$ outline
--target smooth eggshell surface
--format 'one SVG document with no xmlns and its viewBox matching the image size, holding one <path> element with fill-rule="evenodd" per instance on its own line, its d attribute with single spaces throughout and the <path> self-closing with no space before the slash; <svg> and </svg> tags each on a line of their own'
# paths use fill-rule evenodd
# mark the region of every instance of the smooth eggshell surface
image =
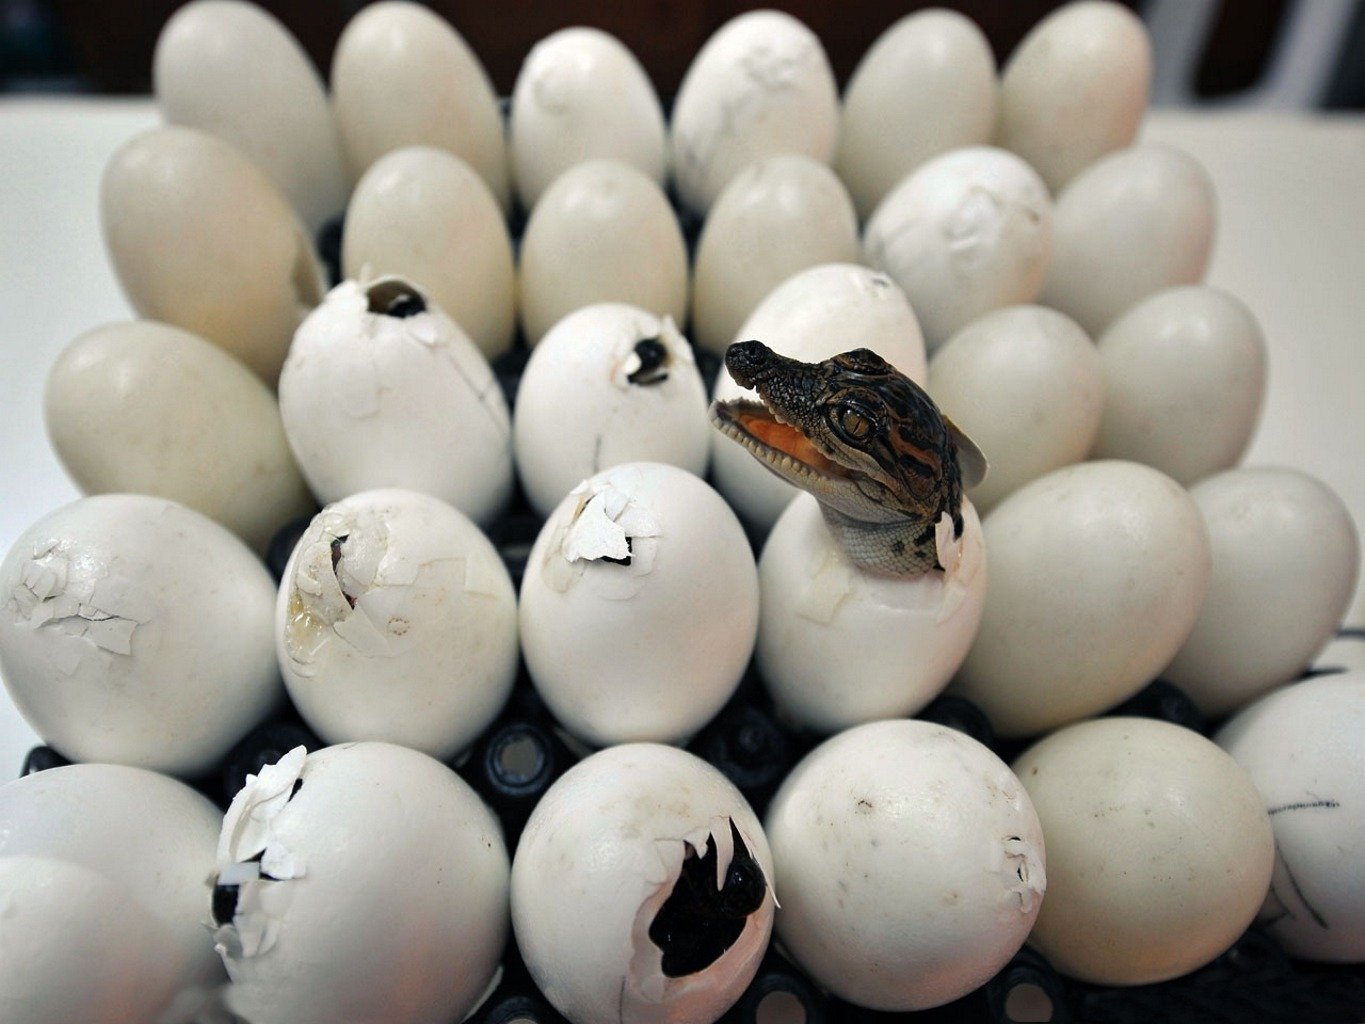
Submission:
<svg viewBox="0 0 1365 1024">
<path fill-rule="evenodd" d="M 991 578 L 978 636 L 950 690 L 979 703 L 1001 736 L 1029 736 L 1097 713 L 1126 699 L 1155 677 L 1189 635 L 1206 593 L 1210 574 L 1209 539 L 1197 507 L 1181 486 L 1155 470 L 1134 463 L 1103 461 L 1070 466 L 1045 475 L 1010 495 L 985 518 L 983 526 Z"/>
<path fill-rule="evenodd" d="M 930 158 L 952 149 L 989 143 L 995 126 L 997 95 L 995 60 L 986 37 L 972 20 L 954 11 L 933 8 L 907 15 L 888 28 L 866 51 L 844 90 L 836 167 L 855 203 L 859 216 L 865 219 L 900 180 Z"/>
<path fill-rule="evenodd" d="M 608 303 L 585 307 L 565 317 L 548 332 L 529 357 L 518 390 L 513 426 L 514 450 L 519 476 L 531 505 L 545 517 L 581 481 L 611 466 L 634 461 L 664 462 L 704 477 L 709 456 L 711 427 L 706 416 L 706 392 L 690 346 L 671 321 L 626 304 Z"/>
<path fill-rule="evenodd" d="M 1054 209 L 1054 241 L 1052 259 L 1040 301 L 1073 317 L 1095 339 L 1121 314 L 1142 299 L 1164 288 L 1201 283 L 1212 251 L 1216 217 L 1214 187 L 1205 169 L 1183 151 L 1160 144 L 1146 144 L 1110 153 L 1075 178 L 1058 196 Z"/>
<path fill-rule="evenodd" d="M 696 248 L 692 297 L 692 329 L 698 346 L 722 354 L 753 309 L 778 285 L 797 272 L 811 266 L 833 262 L 857 262 L 860 252 L 856 214 L 845 188 L 829 167 L 801 155 L 782 154 L 753 162 L 731 179 L 709 212 Z"/>
<path fill-rule="evenodd" d="M 779 354 L 808 361 L 821 361 L 853 348 L 870 348 L 919 384 L 926 378 L 925 350 L 917 319 L 904 293 L 885 275 L 851 263 L 823 264 L 797 273 L 769 293 L 740 328 L 739 338 L 760 340 Z M 741 446 L 716 431 L 712 435 L 712 466 L 717 487 L 743 519 L 766 533 L 799 490 L 764 467 Z M 712 394 L 715 401 L 726 401 L 754 393 L 741 388 L 722 365 Z"/>
<path fill-rule="evenodd" d="M 517 666 L 516 596 L 507 571 L 492 544 L 467 517 L 434 497 L 410 491 L 382 490 L 356 494 L 326 507 L 302 535 L 283 577 L 276 613 L 276 642 L 284 680 L 294 705 L 324 741 L 383 740 L 408 746 L 445 761 L 472 743 L 500 711 L 511 689 Z"/>
<path fill-rule="evenodd" d="M 987 513 L 1003 498 L 1038 476 L 1085 459 L 1100 427 L 1105 392 L 1101 361 L 1091 340 L 1077 324 L 1064 314 L 1039 306 L 1014 306 L 988 314 L 957 333 L 931 357 L 927 389 L 942 412 L 975 442 L 990 463 L 986 478 L 969 493 L 981 512 Z"/>
<path fill-rule="evenodd" d="M 1141 19 L 1125 6 L 1104 0 L 1066 4 L 1038 23 L 1016 48 L 1002 72 L 997 143 L 1021 156 L 1036 169 L 1054 194 L 1099 157 L 1133 143 L 1146 107 L 1152 74 L 1152 45 Z"/>
<path fill-rule="evenodd" d="M 862 242 L 867 264 L 886 273 L 904 290 L 916 314 L 931 352 L 966 325 L 993 309 L 1034 301 L 1043 287 L 1052 248 L 1052 204 L 1045 185 L 1030 167 L 1013 154 L 991 147 L 970 147 L 939 155 L 920 166 L 889 193 L 869 219 Z"/>
<path fill-rule="evenodd" d="M 44 399 L 44 415 L 49 438 L 61 462 L 84 493 L 129 492 L 150 494 L 180 502 L 222 523 L 259 552 L 282 523 L 311 512 L 315 506 L 288 447 L 275 397 L 259 378 L 218 347 L 180 329 L 148 320 L 103 326 L 83 334 L 62 352 L 49 374 Z"/>
<path fill-rule="evenodd" d="M 687 311 L 688 257 L 679 225 L 660 186 L 633 167 L 615 161 L 595 160 L 577 165 L 559 176 L 543 194 L 530 216 L 521 242 L 519 276 L 519 316 L 529 344 L 534 345 L 559 319 L 584 306 L 601 302 L 626 302 L 682 323 Z"/>
<path fill-rule="evenodd" d="M 1365 961 L 1365 671 L 1312 679 L 1279 689 L 1237 714 L 1214 737 L 1248 774 L 1261 794 L 1274 830 L 1277 853 L 1269 897 L 1260 916 L 1270 932 L 1291 956 L 1330 962 L 1355 963 Z"/>
<path fill-rule="evenodd" d="M 308 55 L 285 27 L 264 8 L 238 0 L 197 0 L 175 11 L 158 38 L 152 68 L 154 93 L 166 123 L 200 129 L 228 141 L 261 168 L 289 200 L 312 233 L 345 208 L 349 184 L 337 128 L 325 88 Z"/>
<path fill-rule="evenodd" d="M 626 744 L 596 753 L 567 771 L 539 801 L 518 844 L 512 872 L 512 914 L 517 944 L 538 986 L 552 1004 L 574 1024 L 618 1021 L 622 1024 L 662 1024 L 673 1021 L 715 1022 L 740 996 L 756 972 L 768 944 L 774 911 L 773 862 L 761 825 L 741 794 L 714 768 L 689 753 L 653 744 Z M 734 855 L 733 828 L 761 870 L 766 885 L 759 906 L 749 914 L 732 945 L 700 970 L 672 977 L 663 973 L 662 949 L 649 934 L 650 925 L 678 883 L 685 856 L 715 847 L 718 885 Z"/>
<path fill-rule="evenodd" d="M 1189 492 L 1206 522 L 1212 550 L 1212 571 L 1208 595 L 1188 639 L 1161 675 L 1184 690 L 1206 716 L 1221 717 L 1302 673 L 1333 636 L 1353 596 L 1360 569 L 1360 540 L 1350 512 L 1340 497 L 1314 477 L 1288 468 L 1242 468 L 1220 473 L 1196 484 Z"/>
<path fill-rule="evenodd" d="M 263 565 L 239 539 L 200 513 L 159 497 L 119 494 L 82 498 L 45 516 L 18 538 L 0 568 L 0 672 L 17 708 L 39 735 L 70 759 L 128 764 L 191 777 L 209 769 L 271 709 L 281 692 L 270 632 L 275 588 Z"/>
<path fill-rule="evenodd" d="M 662 186 L 667 166 L 666 130 L 661 104 L 643 67 L 630 51 L 612 35 L 594 28 L 573 26 L 550 34 L 533 47 L 519 71 L 512 95 L 509 126 L 509 148 L 514 184 L 523 207 L 530 210 L 555 177 L 571 166 L 592 159 L 613 159 L 633 166 Z"/>
<path fill-rule="evenodd" d="M 1250 442 L 1261 409 L 1267 375 L 1267 347 L 1257 320 L 1242 302 L 1227 293 L 1203 286 L 1188 286 L 1162 290 L 1128 309 L 1097 340 L 1105 378 L 1104 414 L 1094 450 L 1095 457 L 1128 459 L 1151 465 L 1187 485 L 1211 473 L 1234 466 Z"/>
<path fill-rule="evenodd" d="M 801 153 L 826 164 L 831 161 L 837 144 L 839 117 L 837 86 L 827 57 L 817 36 L 793 16 L 774 10 L 757 10 L 734 17 L 714 33 L 692 61 L 679 88 L 672 113 L 671 136 L 674 181 L 683 204 L 704 215 L 728 182 L 745 166 L 761 157 L 784 152 Z"/>
<path fill-rule="evenodd" d="M 463 1018 L 490 984 L 508 934 L 508 857 L 498 820 L 454 771 L 422 753 L 390 744 L 370 742 L 328 747 L 306 756 L 301 746 L 249 779 L 228 810 L 218 844 L 218 880 L 239 886 L 233 915 L 212 936 L 233 983 L 227 994 L 230 1009 L 250 1021 L 282 1020 L 295 1024 L 445 1024 Z"/>
<path fill-rule="evenodd" d="M 469 164 L 482 178 L 504 208 L 510 201 L 509 171 L 502 120 L 491 80 L 464 38 L 439 15 L 421 5 L 403 0 L 388 0 L 363 7 L 348 23 L 337 43 L 331 66 L 332 102 L 353 177 L 358 179 L 382 154 L 407 145 L 428 145 L 449 151 Z"/>
<path fill-rule="evenodd" d="M 304 227 L 273 183 L 239 151 L 213 136 L 188 128 L 162 127 L 136 137 L 113 155 L 102 177 L 100 204 L 102 230 L 113 268 L 129 301 L 139 316 L 179 326 L 225 348 L 270 384 L 275 383 L 295 329 L 324 293 L 321 270 Z"/>
<path fill-rule="evenodd" d="M 982 985 L 1023 945 L 1048 887 L 1043 831 L 1021 783 L 989 749 L 964 734 L 936 724 L 901 720 L 876 722 L 850 729 L 820 745 L 795 767 L 772 800 L 766 819 L 781 901 L 776 930 L 784 946 L 818 983 L 853 1003 L 879 1010 L 915 1010 L 947 1003 Z"/>
<path fill-rule="evenodd" d="M 1047 839 L 1048 893 L 1029 940 L 1060 973 L 1097 985 L 1147 985 L 1183 975 L 1213 960 L 1242 935 L 1265 899 L 1274 859 L 1274 837 L 1261 798 L 1247 773 L 1213 743 L 1189 729 L 1153 719 L 1111 718 L 1080 723 L 1056 733 L 1024 752 L 1012 767 L 1031 797 Z"/>
<path fill-rule="evenodd" d="M 964 528 L 959 561 L 950 575 L 937 569 L 909 579 L 871 574 L 854 566 L 827 529 L 815 497 L 803 493 L 790 503 L 772 530 L 759 562 L 760 620 L 757 649 L 757 666 L 777 704 L 802 724 L 825 734 L 865 721 L 913 715 L 941 691 L 961 663 L 975 635 L 987 592 L 987 575 L 980 523 L 970 503 L 964 503 Z"/>
<path fill-rule="evenodd" d="M 488 359 L 493 359 L 511 347 L 515 328 L 515 272 L 511 242 L 501 208 L 483 180 L 465 162 L 445 151 L 423 145 L 393 150 L 373 163 L 358 183 L 347 210 L 342 249 L 342 273 L 349 278 L 370 280 L 395 273 L 413 281 L 469 335 Z"/>
<path fill-rule="evenodd" d="M 553 714 L 569 731 L 595 746 L 639 740 L 681 743 L 714 716 L 735 691 L 753 650 L 758 622 L 758 574 L 743 528 L 721 496 L 693 474 L 673 466 L 641 462 L 616 466 L 592 477 L 566 496 L 544 524 L 530 553 L 520 593 L 519 611 L 523 653 L 533 682 Z"/>
</svg>

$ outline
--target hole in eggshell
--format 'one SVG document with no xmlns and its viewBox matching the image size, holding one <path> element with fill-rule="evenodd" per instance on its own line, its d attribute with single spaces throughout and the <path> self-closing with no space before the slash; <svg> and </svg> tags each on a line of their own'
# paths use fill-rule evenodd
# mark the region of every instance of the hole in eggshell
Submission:
<svg viewBox="0 0 1365 1024">
<path fill-rule="evenodd" d="M 1014 1024 L 1046 1024 L 1053 1020 L 1055 1009 L 1052 1001 L 1048 994 L 1041 986 L 1030 983 L 1021 983 L 1012 987 L 1006 997 L 1004 1009 L 1007 1019 Z"/>
<path fill-rule="evenodd" d="M 427 308 L 425 300 L 411 285 L 402 279 L 390 278 L 371 285 L 366 292 L 368 312 L 399 318 L 406 318 L 425 312 Z"/>
<path fill-rule="evenodd" d="M 768 993 L 759 1003 L 755 1013 L 756 1024 L 805 1024 L 807 1017 L 805 1006 L 797 996 L 791 992 L 779 990 Z"/>
<path fill-rule="evenodd" d="M 632 563 L 633 545 L 633 538 L 628 536 L 625 539 L 628 555 L 620 558 L 607 555 L 602 555 L 596 560 L 629 567 Z"/>
<path fill-rule="evenodd" d="M 642 386 L 658 385 L 668 379 L 669 351 L 660 338 L 643 338 L 634 345 L 634 353 L 640 361 L 640 366 L 626 377 L 630 384 Z"/>
<path fill-rule="evenodd" d="M 330 544 L 331 560 L 331 565 L 339 587 L 349 606 L 354 610 L 358 598 L 347 592 L 339 571 L 339 567 L 342 556 L 342 546 L 350 535 L 344 535 L 333 538 Z"/>
</svg>

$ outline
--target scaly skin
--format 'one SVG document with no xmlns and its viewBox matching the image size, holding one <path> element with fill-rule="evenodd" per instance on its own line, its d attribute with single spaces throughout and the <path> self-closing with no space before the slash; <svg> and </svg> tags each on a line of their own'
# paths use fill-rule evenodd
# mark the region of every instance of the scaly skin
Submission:
<svg viewBox="0 0 1365 1024">
<path fill-rule="evenodd" d="M 783 357 L 756 340 L 731 344 L 724 359 L 735 382 L 758 393 L 762 403 L 746 399 L 713 403 L 710 416 L 717 429 L 749 450 L 767 469 L 816 496 L 831 532 L 856 564 L 869 571 L 890 576 L 916 576 L 941 567 L 938 536 L 949 529 L 956 540 L 964 530 L 961 508 L 964 486 L 973 486 L 984 475 L 985 463 L 976 447 L 947 420 L 920 387 L 869 349 L 857 349 L 816 364 Z"/>
</svg>

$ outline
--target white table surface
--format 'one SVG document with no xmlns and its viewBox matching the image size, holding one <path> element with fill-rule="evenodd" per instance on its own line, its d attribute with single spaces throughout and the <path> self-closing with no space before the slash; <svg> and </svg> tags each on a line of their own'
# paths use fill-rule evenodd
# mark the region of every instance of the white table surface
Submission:
<svg viewBox="0 0 1365 1024">
<path fill-rule="evenodd" d="M 1365 117 L 1156 112 L 1150 118 L 1143 137 L 1178 145 L 1206 165 L 1219 191 L 1219 234 L 1208 282 L 1241 297 L 1258 316 L 1268 337 L 1271 380 L 1260 426 L 1245 462 L 1252 465 L 1293 465 L 1317 476 L 1341 494 L 1360 525 L 1365 519 L 1365 284 Z M 141 100 L 0 98 L 0 387 L 8 430 L 0 448 L 0 550 L 4 553 L 31 521 L 78 496 L 47 443 L 41 416 L 42 391 L 48 369 L 66 343 L 96 325 L 132 316 L 105 258 L 98 217 L 98 189 L 103 164 L 120 143 L 159 120 L 149 101 Z M 0 782 L 16 773 L 25 752 L 37 740 L 4 695 L 0 693 Z M 1365 589 L 1358 589 L 1346 622 L 1365 627 Z"/>
</svg>

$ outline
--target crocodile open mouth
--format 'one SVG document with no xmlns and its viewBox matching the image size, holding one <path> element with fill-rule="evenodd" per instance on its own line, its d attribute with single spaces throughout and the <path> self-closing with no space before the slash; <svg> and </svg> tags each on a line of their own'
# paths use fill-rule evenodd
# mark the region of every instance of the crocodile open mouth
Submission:
<svg viewBox="0 0 1365 1024">
<path fill-rule="evenodd" d="M 799 430 L 779 418 L 765 404 L 747 399 L 736 399 L 726 402 L 715 401 L 710 408 L 710 417 L 714 425 L 726 436 L 739 443 L 780 475 L 844 480 L 852 476 L 852 471 L 828 458 Z"/>
</svg>

